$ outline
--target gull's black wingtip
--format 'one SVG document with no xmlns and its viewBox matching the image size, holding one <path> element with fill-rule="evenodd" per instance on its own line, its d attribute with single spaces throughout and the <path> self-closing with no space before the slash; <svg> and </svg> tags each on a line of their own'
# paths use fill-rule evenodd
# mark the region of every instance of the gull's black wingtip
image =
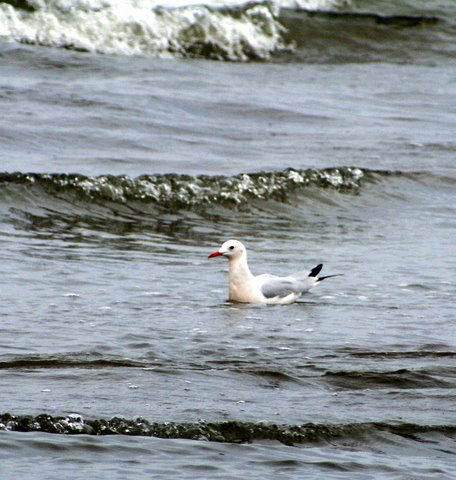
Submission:
<svg viewBox="0 0 456 480">
<path fill-rule="evenodd" d="M 318 264 L 317 266 L 313 268 L 308 276 L 311 277 L 315 277 L 319 274 L 323 267 L 323 264 Z"/>
</svg>

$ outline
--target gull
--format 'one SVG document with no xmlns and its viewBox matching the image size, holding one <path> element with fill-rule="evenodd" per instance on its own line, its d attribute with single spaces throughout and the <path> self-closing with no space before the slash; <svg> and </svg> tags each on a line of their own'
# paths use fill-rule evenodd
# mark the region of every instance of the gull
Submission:
<svg viewBox="0 0 456 480">
<path fill-rule="evenodd" d="M 229 260 L 229 301 L 240 303 L 265 304 L 287 304 L 295 302 L 304 293 L 308 291 L 324 279 L 341 275 L 318 276 L 324 265 L 319 264 L 310 270 L 296 273 L 283 277 L 267 274 L 255 276 L 251 273 L 247 261 L 247 252 L 245 247 L 239 240 L 228 240 L 217 250 L 210 254 L 208 258 L 223 256 Z"/>
</svg>

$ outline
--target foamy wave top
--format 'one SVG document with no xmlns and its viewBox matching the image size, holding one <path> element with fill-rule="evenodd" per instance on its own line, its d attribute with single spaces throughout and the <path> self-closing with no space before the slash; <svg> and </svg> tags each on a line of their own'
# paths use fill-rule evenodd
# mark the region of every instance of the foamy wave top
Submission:
<svg viewBox="0 0 456 480">
<path fill-rule="evenodd" d="M 0 3 L 0 37 L 18 42 L 109 54 L 196 57 L 224 60 L 241 61 L 252 59 L 269 59 L 272 54 L 285 49 L 283 34 L 285 30 L 277 18 L 281 8 L 316 10 L 327 10 L 346 5 L 348 0 L 280 0 L 260 2 L 247 2 L 243 0 L 207 0 L 202 2 L 186 0 L 24 0 L 19 2 L 6 0 Z"/>
<path fill-rule="evenodd" d="M 165 175 L 145 175 L 135 178 L 124 176 L 108 176 L 90 177 L 81 175 L 6 173 L 0 174 L 0 192 L 3 187 L 13 187 L 19 185 L 42 190 L 50 195 L 61 194 L 75 195 L 81 200 L 94 200 L 120 203 L 141 202 L 153 203 L 163 208 L 172 210 L 198 208 L 216 205 L 221 205 L 229 207 L 242 205 L 253 201 L 267 201 L 272 200 L 286 202 L 292 195 L 310 187 L 334 189 L 340 191 L 357 191 L 365 179 L 373 176 L 376 172 L 350 167 L 300 170 L 291 169 L 280 172 L 267 172 L 244 174 L 233 176 L 196 176 L 169 174 Z"/>
<path fill-rule="evenodd" d="M 251 4 L 238 7 L 188 6 L 177 8 L 151 7 L 150 1 L 142 0 L 116 1 L 112 0 L 29 0 L 27 9 L 18 9 L 6 3 L 0 3 L 0 37 L 20 42 L 102 53 L 113 54 L 165 56 L 198 57 L 238 61 L 253 59 L 268 59 L 274 52 L 284 48 L 282 36 L 283 28 L 276 18 L 276 7 L 272 4 Z"/>
<path fill-rule="evenodd" d="M 409 62 L 411 57 L 422 58 L 426 55 L 452 59 L 454 55 L 454 8 L 449 4 L 440 12 L 414 10 L 408 3 L 391 10 L 385 2 L 368 2 L 373 11 L 365 11 L 361 4 L 351 0 L 79 0 L 0 0 L 0 39 L 30 44 L 109 54 L 142 55 L 157 57 L 176 57 L 239 61 L 281 59 L 321 63 L 347 61 L 378 61 Z M 386 43 L 386 29 L 391 29 Z"/>
</svg>

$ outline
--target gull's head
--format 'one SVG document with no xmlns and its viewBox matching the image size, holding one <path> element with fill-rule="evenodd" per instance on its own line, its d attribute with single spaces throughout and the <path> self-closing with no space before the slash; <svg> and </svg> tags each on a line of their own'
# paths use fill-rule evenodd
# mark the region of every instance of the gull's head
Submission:
<svg viewBox="0 0 456 480">
<path fill-rule="evenodd" d="M 234 258 L 240 257 L 241 255 L 245 254 L 246 250 L 244 245 L 240 241 L 234 240 L 229 240 L 222 244 L 220 248 L 209 255 L 208 258 L 211 258 L 221 256 L 225 256 L 230 260 Z"/>
</svg>

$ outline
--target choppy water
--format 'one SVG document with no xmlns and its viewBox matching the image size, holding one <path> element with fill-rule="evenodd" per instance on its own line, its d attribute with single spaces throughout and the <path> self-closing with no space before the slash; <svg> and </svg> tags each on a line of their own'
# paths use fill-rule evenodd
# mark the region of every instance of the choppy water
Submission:
<svg viewBox="0 0 456 480">
<path fill-rule="evenodd" d="M 318 1 L 257 3 L 211 2 L 196 7 L 180 1 L 164 8 L 155 2 L 73 1 L 0 2 L 0 244 L 2 263 L 0 287 L 0 478 L 85 478 L 146 478 L 248 478 L 452 479 L 456 474 L 456 394 L 455 269 L 456 190 L 455 153 L 454 4 L 450 2 L 354 2 Z M 293 306 L 256 306 L 227 304 L 226 263 L 206 258 L 223 240 L 234 237 L 246 242 L 253 272 L 285 273 L 324 263 L 324 272 L 346 274 L 327 281 Z"/>
</svg>

